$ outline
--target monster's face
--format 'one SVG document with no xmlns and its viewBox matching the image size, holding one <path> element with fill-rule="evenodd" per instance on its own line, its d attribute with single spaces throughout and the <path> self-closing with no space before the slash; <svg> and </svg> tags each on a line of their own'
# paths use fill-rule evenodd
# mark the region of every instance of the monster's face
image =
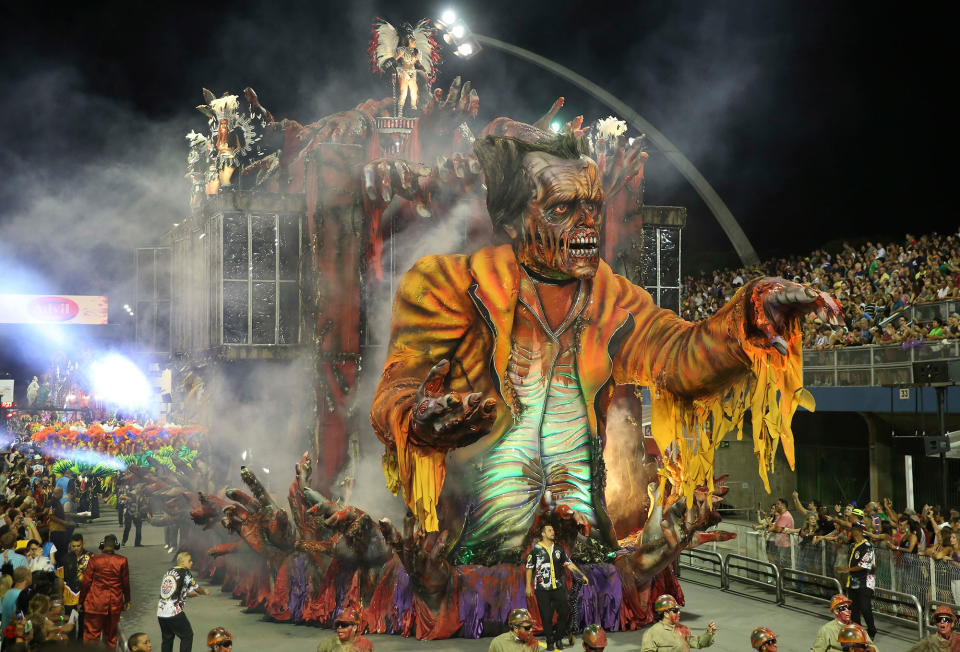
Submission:
<svg viewBox="0 0 960 652">
<path fill-rule="evenodd" d="M 561 158 L 542 152 L 530 152 L 523 157 L 523 165 L 534 185 L 533 195 L 519 221 L 504 227 L 512 239 L 519 262 L 538 275 L 553 279 L 592 278 L 596 273 L 599 262 L 599 246 L 602 223 L 601 211 L 603 196 L 597 165 L 585 155 L 575 159 Z"/>
</svg>

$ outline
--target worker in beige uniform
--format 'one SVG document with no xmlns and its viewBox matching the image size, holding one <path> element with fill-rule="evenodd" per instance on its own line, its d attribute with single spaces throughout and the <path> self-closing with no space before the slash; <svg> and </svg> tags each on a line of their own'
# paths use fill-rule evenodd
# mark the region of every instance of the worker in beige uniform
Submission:
<svg viewBox="0 0 960 652">
<path fill-rule="evenodd" d="M 507 623 L 510 629 L 496 637 L 491 642 L 487 652 L 528 652 L 538 649 L 538 643 L 532 632 L 533 626 L 533 620 L 527 609 L 518 608 L 510 612 Z"/>
<path fill-rule="evenodd" d="M 908 650 L 908 652 L 960 652 L 960 634 L 954 632 L 953 628 L 957 619 L 952 609 L 945 605 L 941 605 L 932 613 L 931 624 L 936 627 L 937 632 L 923 639 Z"/>
<path fill-rule="evenodd" d="M 680 609 L 672 595 L 664 594 L 657 598 L 654 605 L 655 617 L 659 620 L 649 628 L 642 637 L 641 652 L 684 652 L 690 648 L 704 648 L 712 645 L 718 628 L 714 621 L 709 622 L 705 633 L 699 636 L 690 634 L 687 628 L 680 626 Z"/>
<path fill-rule="evenodd" d="M 776 634 L 766 627 L 761 626 L 754 629 L 750 637 L 751 647 L 759 652 L 777 652 L 777 638 Z"/>
<path fill-rule="evenodd" d="M 838 639 L 839 632 L 843 627 L 857 624 L 852 622 L 852 600 L 844 594 L 837 594 L 832 597 L 830 604 L 830 611 L 834 614 L 835 618 L 821 627 L 811 648 L 811 652 L 817 652 L 838 651 L 842 649 Z M 876 649 L 870 637 L 864 632 L 867 643 Z"/>
</svg>

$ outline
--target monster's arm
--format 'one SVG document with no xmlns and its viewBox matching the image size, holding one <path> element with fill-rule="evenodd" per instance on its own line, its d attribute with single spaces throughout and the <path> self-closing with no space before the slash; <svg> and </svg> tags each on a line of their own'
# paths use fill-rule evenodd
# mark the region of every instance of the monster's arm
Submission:
<svg viewBox="0 0 960 652">
<path fill-rule="evenodd" d="M 401 279 L 394 301 L 389 348 L 383 374 L 372 403 L 371 423 L 377 435 L 386 446 L 384 465 L 389 489 L 395 493 L 402 488 L 404 500 L 419 522 L 432 531 L 437 529 L 435 506 L 444 482 L 446 450 L 457 445 L 452 441 L 446 446 L 436 440 L 426 442 L 412 425 L 412 413 L 421 384 L 438 362 L 450 359 L 474 319 L 475 311 L 466 290 L 472 282 L 464 256 L 429 256 L 419 260 Z"/>
<path fill-rule="evenodd" d="M 774 311 L 775 319 L 755 314 L 759 305 L 769 312 L 770 299 L 784 287 L 770 279 L 750 280 L 717 314 L 699 323 L 688 322 L 654 304 L 649 294 L 620 276 L 613 277 L 620 308 L 630 314 L 625 320 L 623 340 L 613 359 L 613 381 L 651 386 L 653 435 L 662 452 L 675 443 L 679 465 L 673 483 L 675 491 L 691 500 L 695 486 L 712 482 L 714 448 L 725 433 L 740 427 L 747 407 L 751 408 L 761 478 L 767 483 L 766 473 L 781 440 L 789 465 L 793 466 L 793 445 L 790 419 L 800 403 L 812 409 L 812 400 L 802 388 L 800 332 L 795 309 Z M 801 301 L 811 301 L 803 287 L 790 285 L 787 290 Z M 684 427 L 696 432 L 692 447 L 682 440 Z M 713 416 L 713 431 L 706 429 L 709 414 Z M 776 321 L 778 330 L 771 330 L 771 321 Z"/>
</svg>

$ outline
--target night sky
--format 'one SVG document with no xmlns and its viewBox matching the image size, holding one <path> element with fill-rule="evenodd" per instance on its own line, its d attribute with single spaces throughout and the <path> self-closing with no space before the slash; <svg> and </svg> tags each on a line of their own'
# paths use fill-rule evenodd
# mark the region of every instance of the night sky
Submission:
<svg viewBox="0 0 960 652">
<path fill-rule="evenodd" d="M 414 2 L 268 2 L 194 3 L 185 7 L 169 3 L 6 3 L 0 14 L 2 30 L 0 177 L 0 261 L 10 289 L 119 295 L 131 292 L 132 248 L 162 234 L 187 208 L 187 182 L 182 179 L 187 130 L 205 128 L 205 119 L 192 108 L 201 103 L 200 87 L 237 93 L 250 84 L 274 115 L 308 122 L 389 92 L 389 84 L 370 73 L 366 53 L 370 25 L 378 15 L 396 23 L 436 16 L 449 5 L 476 31 L 519 45 L 569 66 L 620 97 L 663 132 L 699 169 L 727 203 L 762 257 L 779 252 L 803 253 L 830 240 L 956 228 L 947 199 L 946 149 L 953 130 L 946 98 L 953 77 L 946 18 L 920 5 L 838 2 L 709 1 L 612 3 L 456 1 L 446 4 Z M 445 87 L 458 72 L 478 87 L 482 107 L 474 131 L 499 114 L 533 122 L 561 94 L 568 98 L 562 117 L 604 118 L 611 111 L 536 67 L 488 49 L 466 62 L 447 52 L 438 83 Z M 647 178 L 647 203 L 685 205 L 690 209 L 684 254 L 731 253 L 733 248 L 692 189 L 651 146 Z"/>
</svg>

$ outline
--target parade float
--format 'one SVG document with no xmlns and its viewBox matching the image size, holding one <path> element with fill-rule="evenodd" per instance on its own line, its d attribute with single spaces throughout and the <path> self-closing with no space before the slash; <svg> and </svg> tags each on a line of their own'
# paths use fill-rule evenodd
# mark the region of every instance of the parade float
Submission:
<svg viewBox="0 0 960 652">
<path fill-rule="evenodd" d="M 728 535 L 713 530 L 725 484 L 714 479 L 714 452 L 725 436 L 740 435 L 748 417 L 760 474 L 765 483 L 778 447 L 793 465 L 792 417 L 797 407 L 814 408 L 801 383 L 799 317 L 813 309 L 829 320 L 839 309 L 830 296 L 778 278 L 751 279 L 717 315 L 694 325 L 657 306 L 623 263 L 643 216 L 644 139 L 614 117 L 591 122 L 579 117 L 551 130 L 563 98 L 530 124 L 502 116 L 476 129 L 479 93 L 456 77 L 446 90 L 432 87 L 439 61 L 434 29 L 427 20 L 398 28 L 379 20 L 369 47 L 373 69 L 390 79 L 394 94 L 306 124 L 274 117 L 250 87 L 240 95 L 202 91 L 209 132 L 188 134 L 192 215 L 172 234 L 175 268 L 191 270 L 175 263 L 181 242 L 214 294 L 201 296 L 202 326 L 184 348 L 203 352 L 203 360 L 237 358 L 235 345 L 265 344 L 277 351 L 297 342 L 311 349 L 314 408 L 308 450 L 296 465 L 284 508 L 249 467 L 240 469 L 247 490 L 214 488 L 193 469 L 177 469 L 181 492 L 169 499 L 164 523 L 181 525 L 181 547 L 194 553 L 198 569 L 276 621 L 331 626 L 341 609 L 359 607 L 366 631 L 433 639 L 497 634 L 513 608 L 536 606 L 524 591 L 522 561 L 543 525 L 553 524 L 561 544 L 590 580 L 573 588 L 575 629 L 594 623 L 612 631 L 638 628 L 652 621 L 652 597 L 668 592 L 683 600 L 672 566 L 682 550 Z M 385 488 L 402 499 L 407 516 L 397 524 L 351 505 L 342 479 L 357 431 L 371 427 L 381 443 Z M 435 224 L 438 232 L 456 214 L 460 253 L 421 257 L 410 270 L 390 268 L 389 241 L 413 225 Z M 266 223 L 282 248 L 286 224 L 304 254 L 289 277 L 283 274 L 284 259 L 272 248 L 265 259 L 271 281 L 256 275 L 255 231 Z M 623 417 L 611 428 L 611 404 L 629 413 L 639 386 L 650 387 L 655 455 L 643 456 L 642 431 Z M 367 303 L 374 289 L 394 294 L 390 333 L 375 356 Z M 302 331 L 285 324 L 282 309 L 286 290 L 298 291 Z M 373 400 L 358 406 L 363 373 L 380 376 Z M 190 394 L 203 397 L 201 372 L 195 372 Z M 235 231 L 244 246 L 231 249 Z M 270 294 L 256 306 L 257 291 Z"/>
</svg>

